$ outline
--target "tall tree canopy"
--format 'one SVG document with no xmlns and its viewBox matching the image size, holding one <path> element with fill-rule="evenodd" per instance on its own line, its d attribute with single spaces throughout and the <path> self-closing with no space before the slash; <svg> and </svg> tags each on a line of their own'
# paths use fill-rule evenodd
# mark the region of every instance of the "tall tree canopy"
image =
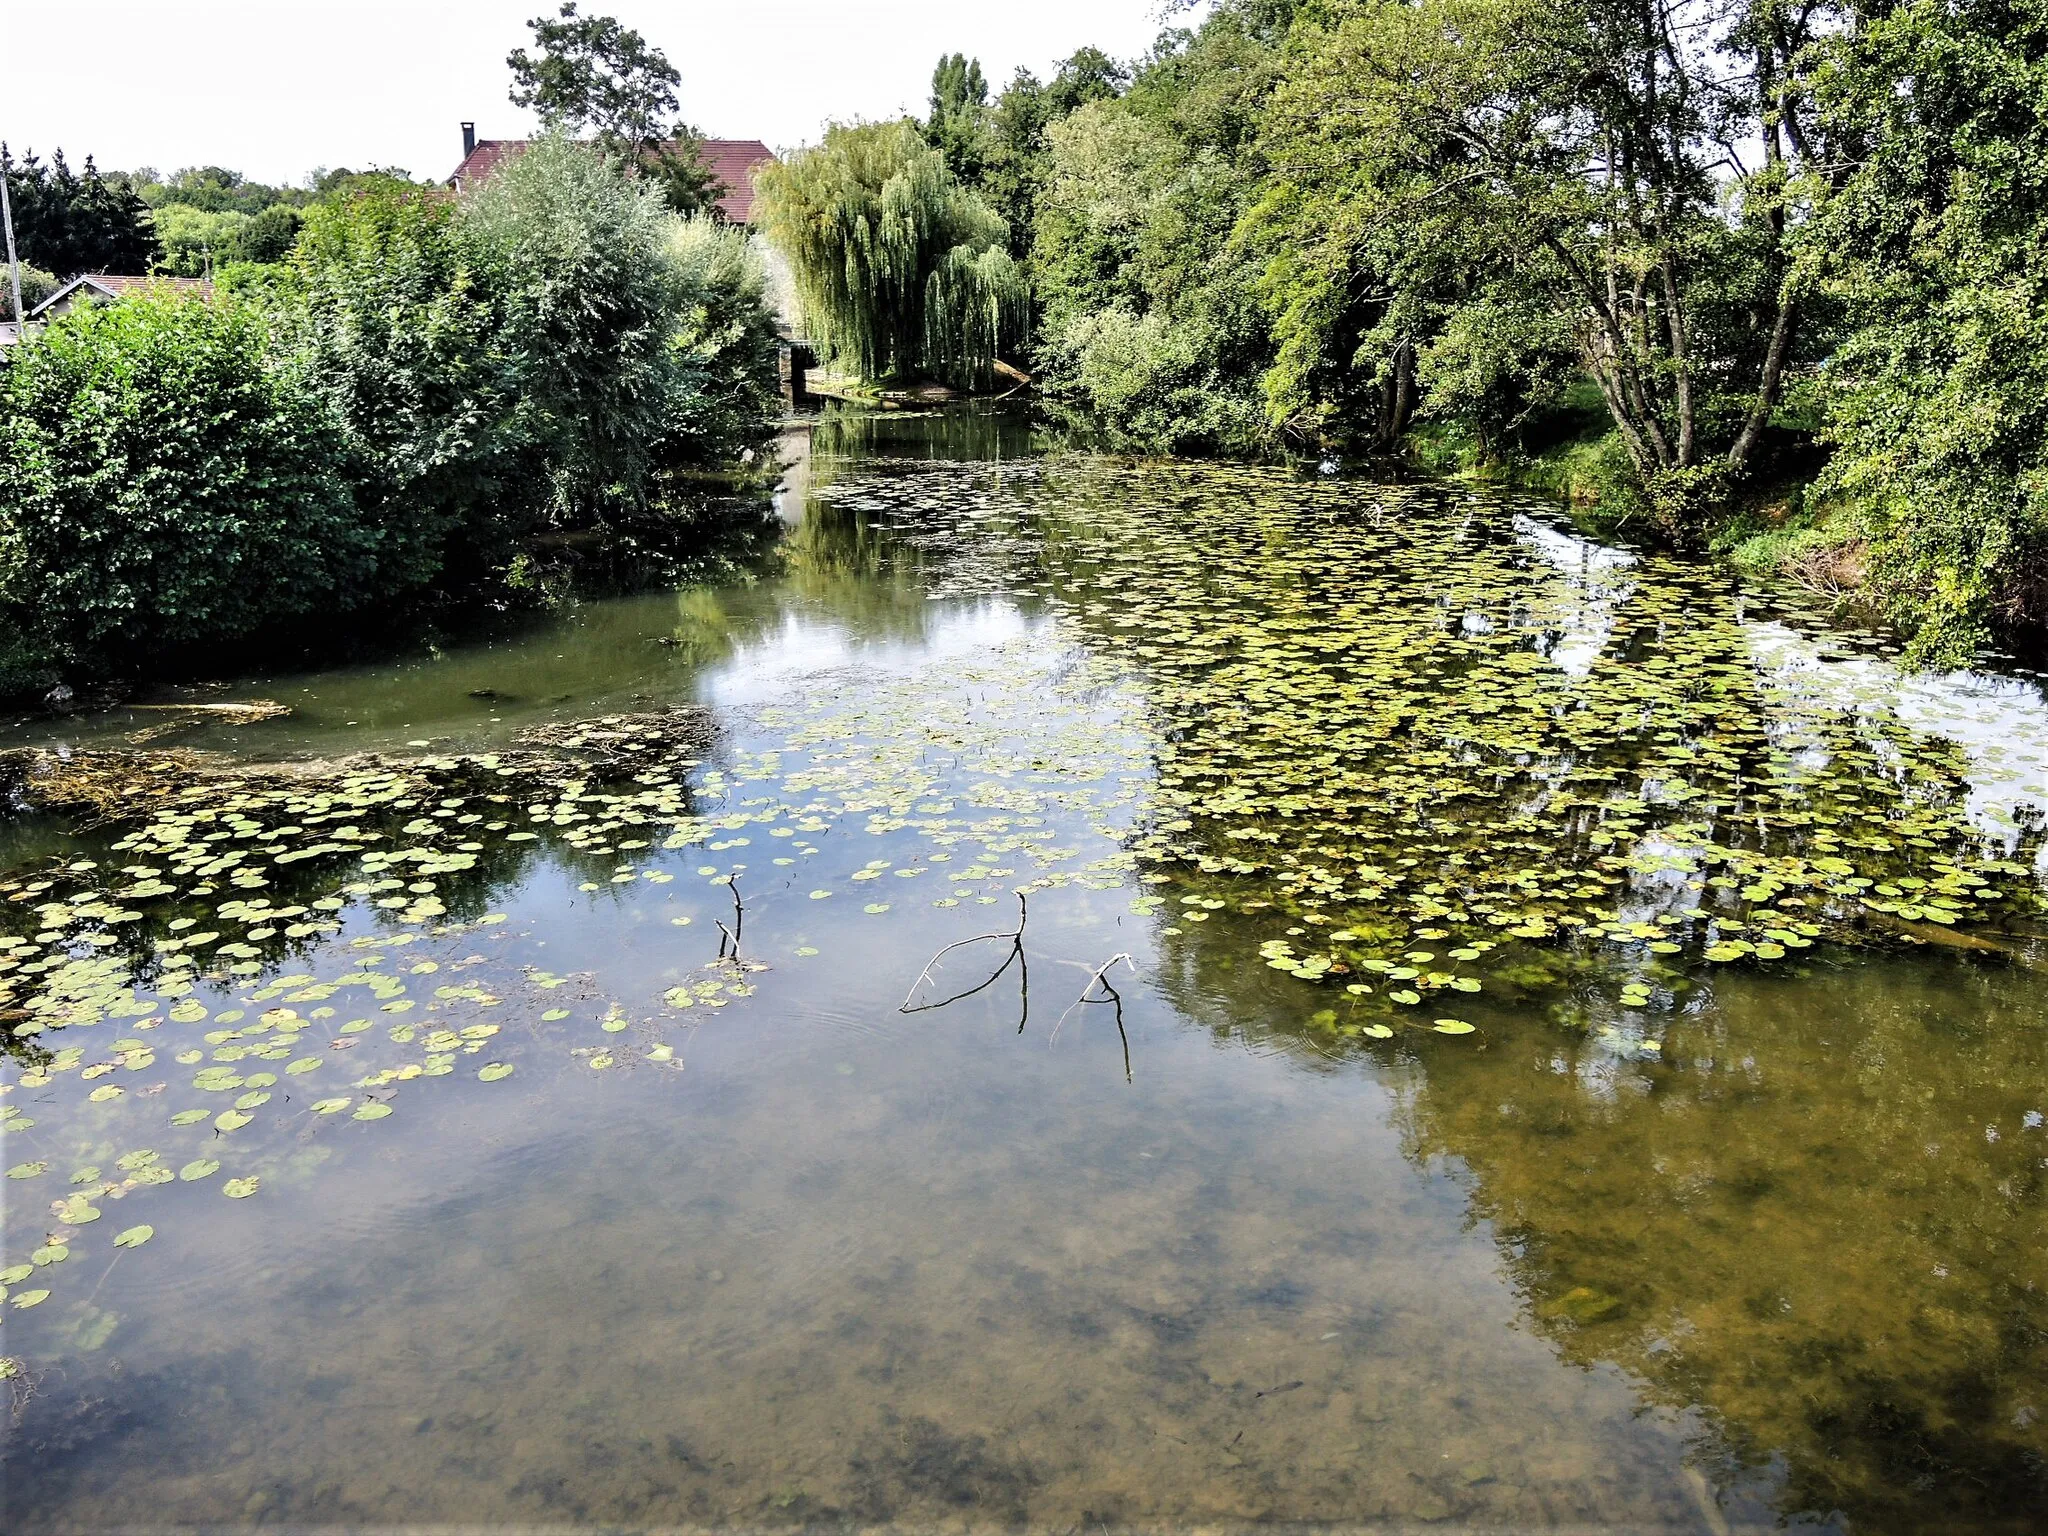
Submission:
<svg viewBox="0 0 2048 1536">
<path fill-rule="evenodd" d="M 583 16 L 574 0 L 566 0 L 556 17 L 534 17 L 529 23 L 536 52 L 515 48 L 506 59 L 515 79 L 510 98 L 514 105 L 534 110 L 548 129 L 574 134 L 591 132 L 608 151 L 656 177 L 671 208 L 682 213 L 709 210 L 725 189 L 702 159 L 702 136 L 678 117 L 680 76 L 660 50 L 610 16 Z"/>
<path fill-rule="evenodd" d="M 807 325 L 816 339 L 865 378 L 929 376 L 972 388 L 986 385 L 1003 350 L 1021 344 L 1028 317 L 1026 280 L 1007 248 L 1008 230 L 1002 218 L 959 180 L 911 122 L 832 125 L 823 143 L 759 172 L 757 194 L 765 229 L 792 264 Z"/>
<path fill-rule="evenodd" d="M 1310 408 L 1355 358 L 1394 373 L 1468 304 L 1500 314 L 1563 319 L 1634 466 L 1669 521 L 1682 526 L 1706 495 L 1745 470 L 1779 396 L 1808 281 L 1789 243 L 1799 196 L 1824 178 L 1816 123 L 1796 67 L 1827 15 L 1824 6 L 1745 0 L 1330 0 L 1293 29 L 1286 74 L 1263 129 L 1274 173 L 1255 222 L 1272 240 L 1268 288 L 1282 350 L 1269 392 L 1280 415 Z M 1546 341 L 1540 329 L 1498 341 L 1533 349 Z"/>
<path fill-rule="evenodd" d="M 20 260 L 68 279 L 84 273 L 140 274 L 149 270 L 157 249 L 150 210 L 125 182 L 104 179 L 89 156 L 82 174 L 73 172 L 59 150 L 46 166 L 34 153 L 17 162 L 0 143 L 0 174 L 6 175 Z"/>
<path fill-rule="evenodd" d="M 1873 8 L 1818 57 L 1817 85 L 1824 130 L 1840 143 L 1849 172 L 1812 227 L 1808 244 L 1847 314 L 1850 331 L 1832 363 L 1826 434 L 1837 451 L 1824 487 L 1861 512 L 1874 554 L 1877 589 L 1915 629 L 1922 657 L 1957 661 L 1994 634 L 2048 623 L 2048 14 L 2025 0 L 1911 0 Z"/>
</svg>

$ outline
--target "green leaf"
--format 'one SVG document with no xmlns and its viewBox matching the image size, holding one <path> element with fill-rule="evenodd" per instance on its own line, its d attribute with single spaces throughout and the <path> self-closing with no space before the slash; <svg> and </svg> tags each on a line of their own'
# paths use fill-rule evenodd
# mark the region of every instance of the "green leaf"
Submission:
<svg viewBox="0 0 2048 1536">
<path fill-rule="evenodd" d="M 500 1080 L 513 1074 L 514 1068 L 510 1063 L 490 1063 L 479 1069 L 477 1076 L 481 1081 L 492 1082 Z"/>
<path fill-rule="evenodd" d="M 126 1229 L 114 1238 L 113 1245 L 118 1248 L 131 1248 L 138 1247 L 147 1242 L 155 1235 L 154 1226 L 143 1224 Z"/>
<path fill-rule="evenodd" d="M 207 1158 L 200 1158 L 186 1164 L 179 1171 L 179 1179 L 189 1182 L 202 1180 L 211 1176 L 218 1171 L 221 1165 L 218 1160 Z"/>
</svg>

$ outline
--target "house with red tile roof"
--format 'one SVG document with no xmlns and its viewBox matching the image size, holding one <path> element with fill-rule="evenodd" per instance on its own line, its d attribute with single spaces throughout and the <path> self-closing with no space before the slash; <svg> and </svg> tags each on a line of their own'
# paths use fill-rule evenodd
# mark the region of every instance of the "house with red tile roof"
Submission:
<svg viewBox="0 0 2048 1536">
<path fill-rule="evenodd" d="M 700 141 L 700 160 L 727 190 L 714 203 L 718 216 L 730 223 L 745 226 L 752 224 L 755 204 L 753 172 L 777 157 L 760 141 L 707 139 Z M 477 139 L 473 122 L 462 125 L 464 158 L 446 183 L 459 192 L 485 181 L 499 165 L 523 152 L 532 141 Z"/>
</svg>

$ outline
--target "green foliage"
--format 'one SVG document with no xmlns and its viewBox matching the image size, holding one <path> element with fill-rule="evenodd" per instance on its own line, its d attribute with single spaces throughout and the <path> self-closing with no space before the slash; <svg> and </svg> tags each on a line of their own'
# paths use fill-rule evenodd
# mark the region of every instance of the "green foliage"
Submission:
<svg viewBox="0 0 2048 1536">
<path fill-rule="evenodd" d="M 721 462 L 765 443 L 779 412 L 778 375 L 779 329 L 766 297 L 766 275 L 762 260 L 748 233 L 702 216 L 668 221 L 664 250 L 677 286 L 679 319 L 672 337 L 670 408 L 661 453 L 664 463 L 700 464 Z"/>
<path fill-rule="evenodd" d="M 1258 398 L 1258 379 L 1272 361 L 1270 331 L 1258 302 L 1256 258 L 1232 236 L 1256 192 L 1259 162 L 1245 130 L 1270 82 L 1275 54 L 1233 13 L 1225 11 L 1196 34 L 1171 34 L 1121 98 L 1090 101 L 1047 127 L 1048 161 L 1037 195 L 1033 270 L 1044 308 L 1040 360 L 1049 388 L 1104 420 L 1113 438 L 1147 449 L 1245 452 L 1260 448 L 1271 437 Z"/>
<path fill-rule="evenodd" d="M 516 48 L 506 59 L 516 81 L 510 97 L 514 105 L 532 109 L 548 128 L 564 133 L 593 131 L 623 147 L 653 143 L 667 137 L 670 121 L 678 106 L 679 74 L 660 51 L 611 17 L 582 17 L 574 1 L 562 5 L 557 19 L 535 18 L 529 22 L 538 56 Z"/>
<path fill-rule="evenodd" d="M 359 517 L 344 469 L 346 452 L 336 423 L 295 366 L 277 356 L 264 316 L 245 306 L 152 294 L 105 306 L 80 306 L 16 349 L 0 380 L 0 606 L 17 664 L 32 657 L 57 666 L 104 668 L 131 661 L 135 652 L 239 638 L 280 619 L 347 608 L 369 595 L 377 561 L 377 538 Z"/>
<path fill-rule="evenodd" d="M 0 688 L 20 689 L 51 670 L 98 674 L 435 588 L 499 594 L 523 539 L 547 526 L 662 514 L 666 471 L 732 459 L 765 440 L 775 407 L 776 332 L 746 235 L 669 215 L 657 190 L 603 155 L 547 138 L 464 204 L 394 177 L 364 177 L 308 210 L 289 265 L 230 265 L 210 301 L 155 294 L 77 310 L 13 350 L 0 384 Z"/>
<path fill-rule="evenodd" d="M 530 475 L 520 473 L 520 436 L 512 424 L 505 364 L 496 351 L 492 300 L 477 284 L 461 241 L 459 207 L 444 197 L 389 180 L 311 209 L 291 268 L 296 288 L 281 298 L 296 321 L 307 370 L 344 434 L 361 500 L 388 529 L 383 583 L 395 595 L 439 575 L 453 541 L 464 564 L 488 563 L 532 520 Z"/>
<path fill-rule="evenodd" d="M 42 303 L 55 294 L 63 285 L 55 274 L 24 262 L 20 267 L 19 276 L 23 311 L 30 314 Z M 0 278 L 0 318 L 19 318 L 13 314 L 12 284 Z"/>
<path fill-rule="evenodd" d="M 499 388 L 509 410 L 507 430 L 522 439 L 549 488 L 551 508 L 559 517 L 587 517 L 639 501 L 671 406 L 671 340 L 679 295 L 673 271 L 665 257 L 669 217 L 659 190 L 626 176 L 617 164 L 555 134 L 538 141 L 470 195 L 460 226 L 464 257 L 493 304 L 493 349 L 503 371 Z"/>
<path fill-rule="evenodd" d="M 33 153 L 16 162 L 4 143 L 0 143 L 0 175 L 6 176 L 19 259 L 67 279 L 86 273 L 140 274 L 148 271 L 156 249 L 149 209 L 122 179 L 102 177 L 89 156 L 82 174 L 72 172 L 61 150 L 45 165 Z"/>
<path fill-rule="evenodd" d="M 249 215 L 233 211 L 210 212 L 187 204 L 167 204 L 154 214 L 154 227 L 163 254 L 157 269 L 174 276 L 195 277 L 205 276 L 217 265 L 234 259 L 239 250 L 241 232 L 251 223 Z"/>
<path fill-rule="evenodd" d="M 187 167 L 160 181 L 153 170 L 142 169 L 121 178 L 153 209 L 179 204 L 213 213 L 230 212 L 253 216 L 275 206 L 297 207 L 312 199 L 309 192 L 252 182 L 242 174 L 219 166 Z"/>
<path fill-rule="evenodd" d="M 1852 504 L 1873 525 L 1873 581 L 1892 615 L 1917 631 L 1916 654 L 1926 661 L 1956 661 L 1993 634 L 2048 623 L 2048 259 L 2042 239 L 2048 215 L 2048 23 L 2034 7 L 1989 0 L 1939 5 L 1912 0 L 1866 20 L 1829 55 L 1820 82 L 1823 104 L 1838 132 L 1861 149 L 1856 170 L 1830 200 L 1813 236 L 1835 260 L 1831 278 L 1856 327 L 1832 366 L 1827 433 L 1839 451 L 1822 489 Z"/>
<path fill-rule="evenodd" d="M 700 135 L 677 118 L 680 76 L 661 51 L 610 16 L 582 16 L 573 0 L 562 5 L 557 18 L 537 17 L 528 23 L 538 53 L 516 48 L 506 59 L 515 79 L 510 98 L 514 105 L 534 110 L 548 131 L 565 135 L 590 131 L 609 153 L 652 176 L 672 210 L 685 214 L 709 210 L 726 189 L 702 161 Z"/>
<path fill-rule="evenodd" d="M 275 202 L 252 215 L 232 208 L 211 210 L 181 201 L 163 202 L 154 212 L 154 228 L 163 253 L 157 269 L 174 276 L 201 277 L 235 261 L 272 265 L 289 257 L 305 217 L 298 206 Z"/>
<path fill-rule="evenodd" d="M 927 141 L 941 153 L 950 172 L 969 185 L 977 182 L 989 157 L 988 132 L 988 87 L 979 62 L 957 53 L 942 58 L 934 71 L 929 116 L 923 128 Z"/>
<path fill-rule="evenodd" d="M 1021 343 L 1028 318 L 1024 274 L 1008 254 L 1006 225 L 984 201 L 957 181 L 940 153 L 925 144 L 913 123 L 833 124 L 821 145 L 760 171 L 757 188 L 764 226 L 793 269 L 807 327 L 815 339 L 865 379 L 930 376 L 965 387 L 986 387 L 993 378 L 993 364 L 1006 348 Z"/>
<path fill-rule="evenodd" d="M 1682 27 L 1631 0 L 1334 0 L 1304 12 L 1289 33 L 1286 75 L 1258 129 L 1274 171 L 1249 231 L 1271 255 L 1265 285 L 1281 350 L 1267 390 L 1275 418 L 1323 426 L 1351 412 L 1349 395 L 1408 347 L 1467 353 L 1485 335 L 1485 408 L 1498 428 L 1537 403 L 1556 375 L 1561 326 L 1606 400 L 1616 431 L 1674 533 L 1691 527 L 1708 487 L 1744 473 L 1779 398 L 1810 276 L 1792 260 L 1793 171 L 1811 172 L 1819 148 L 1795 64 L 1826 17 L 1822 7 L 1779 15 L 1739 4 L 1699 8 Z M 1718 62 L 1732 53 L 1754 66 L 1731 75 Z M 1753 165 L 1726 145 L 1754 138 Z"/>
<path fill-rule="evenodd" d="M 1038 195 L 1049 163 L 1048 128 L 1090 101 L 1115 99 L 1130 82 L 1130 72 L 1098 49 L 1084 48 L 1063 62 L 1047 84 L 1021 68 L 993 106 L 982 115 L 981 165 L 973 185 L 1010 225 L 1012 254 L 1022 259 L 1030 253 Z"/>
</svg>

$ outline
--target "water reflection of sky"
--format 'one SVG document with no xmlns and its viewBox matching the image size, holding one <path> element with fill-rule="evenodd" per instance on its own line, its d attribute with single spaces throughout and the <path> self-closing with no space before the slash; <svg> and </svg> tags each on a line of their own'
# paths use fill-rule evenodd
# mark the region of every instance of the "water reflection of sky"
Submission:
<svg viewBox="0 0 2048 1536">
<path fill-rule="evenodd" d="M 2016 814 L 2028 807 L 2048 808 L 2048 706 L 2037 683 L 2022 678 L 1967 671 L 1938 674 L 1913 674 L 1887 658 L 1862 655 L 1842 656 L 1831 650 L 1832 636 L 1807 634 L 1778 621 L 1758 620 L 1746 626 L 1756 663 L 1798 702 L 1813 707 L 1889 712 L 1905 727 L 1955 742 L 1966 755 L 1971 786 L 1968 805 L 1984 827 L 2004 836 L 2014 832 Z"/>
<path fill-rule="evenodd" d="M 1563 632 L 1548 653 L 1550 661 L 1571 676 L 1585 676 L 1610 640 L 1615 609 L 1631 590 L 1622 575 L 1637 563 L 1637 557 L 1628 551 L 1600 544 L 1523 512 L 1512 516 L 1512 534 L 1532 556 L 1567 578 L 1562 595 L 1551 598 L 1540 618 Z"/>
<path fill-rule="evenodd" d="M 891 635 L 865 636 L 841 621 L 819 613 L 789 608 L 761 632 L 735 644 L 728 659 L 708 671 L 699 684 L 703 700 L 716 706 L 778 702 L 796 682 L 852 667 L 874 675 L 905 677 L 927 667 L 980 656 L 1015 641 L 1044 638 L 1051 630 L 1050 620 L 1029 618 L 1011 601 L 992 599 L 946 601 L 914 640 Z"/>
</svg>

